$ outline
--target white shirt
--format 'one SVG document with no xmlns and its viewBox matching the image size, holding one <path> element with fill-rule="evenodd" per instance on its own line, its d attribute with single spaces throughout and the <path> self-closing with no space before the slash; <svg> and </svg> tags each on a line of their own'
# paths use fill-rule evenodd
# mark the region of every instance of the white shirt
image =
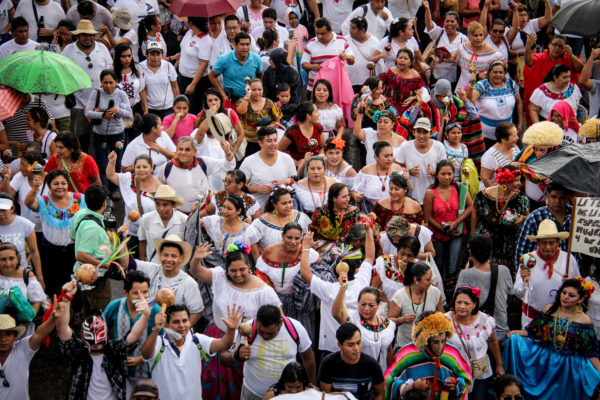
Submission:
<svg viewBox="0 0 600 400">
<path fill-rule="evenodd" d="M 4 1 L 0 3 L 0 30 L 2 30 L 8 26 L 10 22 L 9 21 L 9 15 L 10 10 L 14 8 L 12 2 L 13 1 Z"/>
<path fill-rule="evenodd" d="M 113 64 L 112 58 L 106 47 L 98 42 L 94 43 L 94 49 L 90 52 L 89 56 L 80 50 L 75 41 L 64 48 L 62 54 L 72 59 L 76 63 L 90 76 L 92 83 L 92 88 L 80 90 L 74 93 L 76 100 L 76 104 L 74 108 L 83 109 L 87 102 L 92 91 L 100 88 L 100 75 L 101 71 L 108 68 L 112 68 Z M 91 61 L 85 60 L 88 56 Z M 87 67 L 91 64 L 92 68 Z"/>
<path fill-rule="evenodd" d="M 125 148 L 121 163 L 122 167 L 128 167 L 133 166 L 136 157 L 141 154 L 148 154 L 151 158 L 155 166 L 154 175 L 156 176 L 160 167 L 168 161 L 166 157 L 161 153 L 151 150 L 149 146 L 144 141 L 143 134 L 139 134 L 136 138 L 129 143 Z M 176 152 L 176 146 L 166 132 L 162 131 L 161 136 L 156 139 L 156 143 L 160 146 L 172 152 Z"/>
<path fill-rule="evenodd" d="M 344 36 L 349 35 L 351 20 L 356 17 L 364 17 L 367 21 L 368 25 L 367 32 L 379 39 L 383 38 L 390 27 L 393 20 L 392 13 L 388 8 L 384 7 L 382 11 L 386 13 L 388 17 L 385 21 L 380 15 L 376 15 L 369 4 L 367 2 L 367 10 L 365 14 L 364 9 L 362 6 L 355 9 L 347 16 L 346 20 L 342 23 L 341 28 L 342 33 Z"/>
<path fill-rule="evenodd" d="M 362 85 L 369 76 L 369 71 L 366 66 L 368 62 L 368 58 L 372 55 L 377 48 L 378 42 L 379 42 L 375 36 L 367 34 L 369 37 L 365 42 L 361 43 L 359 41 L 355 40 L 349 35 L 344 37 L 348 41 L 350 48 L 355 55 L 355 61 L 353 65 L 347 64 L 345 66 L 348 76 L 352 85 Z"/>
<path fill-rule="evenodd" d="M 213 42 L 212 38 L 207 34 L 194 35 L 191 29 L 186 33 L 181 42 L 181 54 L 179 62 L 179 71 L 182 76 L 189 78 L 193 78 L 200 66 L 200 61 L 204 61 L 208 63 L 210 59 Z M 202 76 L 207 76 L 209 71 L 208 65 Z"/>
<path fill-rule="evenodd" d="M 177 78 L 177 73 L 173 65 L 169 62 L 165 60 L 161 60 L 161 65 L 155 73 L 147 67 L 147 60 L 146 60 L 139 64 L 144 76 L 148 105 L 150 109 L 160 110 L 171 109 L 174 97 L 171 85 Z"/>
<path fill-rule="evenodd" d="M 321 300 L 321 307 L 320 311 L 321 321 L 321 326 L 319 334 L 319 349 L 332 352 L 339 351 L 335 334 L 337 329 L 341 325 L 332 317 L 332 307 L 340 287 L 339 282 L 327 282 L 313 275 L 310 284 L 310 291 Z M 369 285 L 371 277 L 372 265 L 364 261 L 360 267 L 353 280 L 349 281 L 345 296 L 346 307 L 350 311 L 357 311 L 358 297 L 360 291 L 365 287 Z"/>
<path fill-rule="evenodd" d="M 328 18 L 331 24 L 332 30 L 335 33 L 341 33 L 341 27 L 347 15 L 349 15 L 353 10 L 353 0 L 322 0 L 321 2 L 323 6 L 323 12 L 322 16 Z"/>
<path fill-rule="evenodd" d="M 183 237 L 187 220 L 187 216 L 174 208 L 173 214 L 166 227 L 164 225 L 157 211 L 153 211 L 145 214 L 141 217 L 137 233 L 139 241 L 146 240 L 146 257 L 150 262 L 159 263 L 158 254 L 155 252 L 154 239 L 173 234 Z M 165 231 L 168 231 L 167 235 L 163 235 Z M 148 258 L 154 254 L 154 256 L 150 259 Z"/>
<path fill-rule="evenodd" d="M 256 186 L 265 184 L 272 185 L 272 180 L 283 181 L 291 176 L 296 174 L 296 167 L 292 158 L 287 154 L 282 152 L 278 152 L 276 162 L 271 166 L 267 165 L 260 156 L 260 151 L 245 158 L 239 169 L 246 175 L 248 184 L 252 186 Z M 260 193 L 253 193 L 254 197 L 259 203 L 263 210 L 269 197 Z"/>
<path fill-rule="evenodd" d="M 30 39 L 28 39 L 27 43 L 22 45 L 16 43 L 14 39 L 12 39 L 7 42 L 1 45 L 0 46 L 0 59 L 10 55 L 19 51 L 34 50 L 39 43 Z"/>
<path fill-rule="evenodd" d="M 539 22 L 539 18 L 530 20 L 522 30 L 524 33 L 529 34 L 536 33 L 540 31 Z M 520 34 L 518 32 L 510 45 L 512 50 L 520 52 L 525 50 L 525 44 L 522 39 Z M 524 60 L 524 55 L 520 57 Z"/>
<path fill-rule="evenodd" d="M 29 400 L 29 369 L 30 363 L 37 350 L 31 349 L 29 341 L 32 336 L 27 336 L 15 342 L 12 349 L 5 362 L 1 365 L 6 377 L 6 381 L 10 383 L 10 387 L 5 387 L 0 383 L 0 399 L 15 399 Z M 4 380 L 0 378 L 0 382 L 3 382 Z"/>
<path fill-rule="evenodd" d="M 153 355 L 147 361 L 150 366 L 153 365 L 163 345 L 166 347 L 160 359 L 152 372 L 152 379 L 157 385 L 161 398 L 167 399 L 188 400 L 196 400 L 202 397 L 202 391 L 201 376 L 203 359 L 201 353 L 192 339 L 192 334 L 188 332 L 181 350 L 177 352 L 164 336 L 157 338 Z M 210 352 L 211 345 L 214 339 L 202 334 L 194 334 L 206 355 L 213 356 L 216 354 Z"/>
<path fill-rule="evenodd" d="M 310 349 L 312 343 L 304 326 L 298 321 L 291 318 L 287 318 L 294 327 L 298 335 L 299 341 L 297 345 L 283 322 L 277 335 L 272 339 L 265 341 L 260 334 L 256 335 L 254 340 L 251 345 L 251 353 L 250 357 L 244 364 L 243 374 L 244 376 L 244 386 L 256 396 L 261 397 L 267 392 L 270 387 L 278 381 L 284 368 L 288 363 L 296 361 L 297 354 L 302 353 Z"/>
<path fill-rule="evenodd" d="M 392 13 L 393 17 L 398 18 L 402 17 L 407 18 L 410 22 L 415 17 L 418 11 L 422 4 L 422 0 L 388 0 L 388 7 Z M 406 5 L 408 1 L 408 6 Z"/>
<path fill-rule="evenodd" d="M 413 139 L 402 144 L 398 150 L 394 152 L 396 160 L 401 164 L 404 164 L 409 171 L 416 166 L 420 166 L 420 172 L 419 176 L 410 175 L 411 191 L 411 196 L 422 205 L 426 191 L 434 182 L 434 177 L 427 174 L 427 165 L 435 172 L 437 163 L 447 158 L 443 144 L 436 140 L 432 140 L 432 146 L 426 153 L 422 153 L 416 149 Z"/>
<path fill-rule="evenodd" d="M 29 38 L 32 40 L 37 41 L 37 36 L 38 26 L 33 8 L 34 3 L 37 10 L 38 21 L 43 15 L 44 19 L 43 23 L 46 29 L 52 30 L 56 29 L 60 20 L 65 19 L 65 13 L 60 4 L 51 0 L 47 5 L 39 5 L 27 0 L 24 0 L 19 2 L 15 12 L 14 17 L 22 16 L 27 20 L 29 27 Z"/>
<path fill-rule="evenodd" d="M 18 200 L 20 207 L 20 215 L 35 224 L 35 229 L 37 232 L 41 231 L 41 221 L 39 212 L 34 211 L 25 206 L 25 200 L 31 188 L 27 178 L 20 171 L 13 176 L 10 182 L 10 187 L 18 193 Z M 44 185 L 44 193 L 45 195 L 48 191 L 47 185 Z M 42 187 L 38 187 L 37 195 L 40 195 Z"/>
<path fill-rule="evenodd" d="M 395 39 L 392 39 L 390 44 L 389 36 L 386 36 L 378 42 L 377 50 L 381 53 L 385 51 L 387 54 L 385 58 L 383 59 L 384 63 L 382 67 L 382 72 L 386 72 L 390 68 L 396 65 L 396 60 L 398 51 L 403 48 L 406 48 L 410 50 L 414 53 L 419 50 L 419 45 L 415 38 L 413 37 L 406 41 L 404 47 L 400 46 Z M 391 51 L 387 51 L 385 47 L 391 44 Z"/>
<path fill-rule="evenodd" d="M 139 22 L 147 15 L 159 15 L 159 8 L 158 4 L 156 0 L 117 0 L 115 3 L 114 0 L 108 0 L 108 4 L 115 8 L 124 7 L 128 9 L 132 15 L 132 21 L 131 19 L 132 29 L 137 33 Z"/>
<path fill-rule="evenodd" d="M 336 36 L 334 33 L 332 40 L 327 43 L 326 45 L 314 38 L 308 41 L 306 45 L 302 56 L 301 63 L 321 64 L 332 58 L 344 53 L 349 56 L 354 56 L 354 54 L 350 48 L 349 44 L 343 36 Z M 312 91 L 314 77 L 316 73 L 313 70 L 309 71 L 308 79 L 307 90 Z"/>
<path fill-rule="evenodd" d="M 278 47 L 283 48 L 285 44 L 288 40 L 288 31 L 286 28 L 276 24 L 275 28 L 278 34 L 279 43 Z M 265 30 L 264 24 L 254 29 L 253 30 L 251 36 L 255 41 L 262 37 Z"/>
<path fill-rule="evenodd" d="M 104 358 L 104 354 L 96 355 L 90 354 L 93 363 L 92 372 L 88 388 L 86 399 L 89 400 L 119 400 L 112 389 L 112 386 L 105 371 L 102 368 L 102 363 Z"/>
</svg>

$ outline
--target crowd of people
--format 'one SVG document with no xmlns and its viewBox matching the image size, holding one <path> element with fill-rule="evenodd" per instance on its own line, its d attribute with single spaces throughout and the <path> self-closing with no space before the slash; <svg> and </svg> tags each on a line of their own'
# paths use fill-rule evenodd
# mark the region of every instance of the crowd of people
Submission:
<svg viewBox="0 0 600 400">
<path fill-rule="evenodd" d="M 229 400 L 358 398 L 373 399 L 596 399 L 600 390 L 600 269 L 595 259 L 570 252 L 568 244 L 574 195 L 583 196 L 531 170 L 528 164 L 564 147 L 597 142 L 599 129 L 582 129 L 580 123 L 598 125 L 600 52 L 592 40 L 562 35 L 549 26 L 553 14 L 569 0 L 518 1 L 338 0 L 305 1 L 251 0 L 231 14 L 208 17 L 172 15 L 166 2 L 151 0 L 66 1 L 6 1 L 0 13 L 0 60 L 18 52 L 35 49 L 60 53 L 77 63 L 93 84 L 70 95 L 14 93 L 21 99 L 16 113 L 0 123 L 0 399 L 29 399 L 30 362 L 42 344 L 55 344 L 71 363 L 68 399 L 186 399 Z M 115 298 L 111 289 L 122 281 L 124 296 Z"/>
</svg>

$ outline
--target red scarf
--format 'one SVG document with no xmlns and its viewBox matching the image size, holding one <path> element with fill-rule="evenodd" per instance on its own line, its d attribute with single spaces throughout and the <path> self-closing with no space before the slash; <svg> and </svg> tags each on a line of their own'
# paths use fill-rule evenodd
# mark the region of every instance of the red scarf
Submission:
<svg viewBox="0 0 600 400">
<path fill-rule="evenodd" d="M 443 386 L 438 383 L 438 373 L 441 367 L 441 363 L 440 356 L 435 355 L 426 347 L 425 351 L 428 356 L 432 358 L 435 364 L 435 370 L 433 376 L 433 380 L 430 386 L 431 390 L 430 391 L 430 400 L 435 400 L 435 394 L 443 389 Z"/>
<path fill-rule="evenodd" d="M 194 159 L 196 160 L 188 167 L 183 167 L 176 158 L 174 158 L 171 160 L 175 166 L 182 169 L 186 169 L 191 170 L 196 167 L 199 163 L 198 159 Z"/>
<path fill-rule="evenodd" d="M 553 274 L 554 269 L 553 268 L 554 263 L 556 262 L 558 258 L 560 253 L 560 249 L 556 251 L 555 255 L 548 259 L 544 258 L 539 251 L 537 248 L 536 252 L 539 258 L 546 262 L 545 263 L 543 267 L 543 269 L 549 268 L 548 269 L 548 273 L 549 279 L 551 279 Z"/>
</svg>

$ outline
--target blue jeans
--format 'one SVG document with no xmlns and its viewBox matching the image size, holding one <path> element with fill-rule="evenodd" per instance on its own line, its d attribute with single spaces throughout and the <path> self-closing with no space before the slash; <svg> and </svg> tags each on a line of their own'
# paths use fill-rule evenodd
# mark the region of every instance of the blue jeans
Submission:
<svg viewBox="0 0 600 400">
<path fill-rule="evenodd" d="M 462 244 L 462 236 L 446 241 L 434 241 L 433 243 L 436 254 L 435 261 L 439 269 L 441 274 L 444 279 L 454 275 L 458 269 L 458 265 Z"/>
<path fill-rule="evenodd" d="M 93 133 L 93 143 L 95 155 L 95 159 L 98 166 L 102 183 L 105 187 L 109 188 L 110 192 L 117 190 L 118 186 L 108 181 L 106 175 L 106 168 L 108 164 L 108 155 L 111 151 L 115 150 L 117 154 L 116 173 L 120 172 L 121 158 L 122 158 L 123 150 L 117 150 L 115 144 L 120 141 L 124 144 L 124 131 L 119 134 L 111 135 L 104 135 Z"/>
</svg>

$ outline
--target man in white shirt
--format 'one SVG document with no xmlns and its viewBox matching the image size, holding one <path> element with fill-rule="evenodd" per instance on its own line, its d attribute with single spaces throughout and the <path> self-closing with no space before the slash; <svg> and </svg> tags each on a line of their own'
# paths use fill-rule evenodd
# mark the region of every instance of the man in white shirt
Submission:
<svg viewBox="0 0 600 400">
<path fill-rule="evenodd" d="M 206 196 L 211 188 L 208 178 L 209 175 L 226 172 L 235 168 L 235 158 L 228 141 L 222 141 L 221 147 L 225 153 L 226 159 L 217 159 L 209 157 L 196 157 L 196 144 L 194 139 L 189 136 L 185 136 L 178 139 L 176 150 L 176 156 L 172 160 L 167 162 L 160 170 L 157 177 L 165 184 L 170 185 L 184 200 L 184 205 L 178 209 L 187 214 L 193 211 L 194 203 Z"/>
<path fill-rule="evenodd" d="M 286 180 L 297 173 L 296 167 L 294 161 L 288 154 L 278 151 L 278 138 L 277 131 L 271 127 L 262 127 L 257 131 L 258 143 L 261 149 L 260 151 L 251 155 L 246 157 L 239 168 L 247 176 L 247 187 L 249 191 L 259 203 L 263 210 L 270 194 L 275 185 Z"/>
<path fill-rule="evenodd" d="M 156 384 L 163 399 L 184 400 L 194 400 L 202 398 L 202 388 L 201 375 L 203 362 L 218 353 L 228 350 L 232 345 L 237 327 L 242 316 L 240 309 L 235 304 L 228 311 L 227 318 L 222 320 L 228 328 L 223 337 L 216 339 L 203 334 L 193 333 L 191 329 L 193 325 L 190 319 L 190 313 L 184 305 L 177 304 L 167 308 L 165 313 L 158 314 L 155 318 L 155 325 L 152 332 L 143 344 L 142 357 L 150 366 L 153 380 Z"/>
<path fill-rule="evenodd" d="M 176 235 L 172 234 L 162 238 L 158 238 L 153 241 L 159 255 L 160 264 L 138 260 L 134 260 L 135 266 L 131 267 L 145 273 L 150 278 L 149 293 L 149 297 L 155 297 L 159 289 L 169 287 L 175 294 L 175 304 L 181 304 L 186 306 L 192 326 L 196 324 L 201 317 L 204 309 L 204 306 L 198 285 L 194 279 L 181 269 L 189 262 L 192 251 L 191 246 Z"/>
<path fill-rule="evenodd" d="M 11 34 L 13 38 L 0 46 L 0 59 L 19 51 L 31 50 L 35 49 L 38 43 L 30 39 L 29 38 L 29 25 L 23 17 L 15 17 L 11 23 Z"/>
<path fill-rule="evenodd" d="M 358 86 L 362 86 L 369 75 L 369 71 L 367 65 L 369 58 L 377 48 L 379 41 L 372 35 L 367 33 L 368 23 L 366 18 L 358 16 L 352 19 L 350 23 L 349 35 L 344 37 L 348 41 L 350 48 L 355 55 L 355 63 L 352 65 L 347 64 L 345 66 L 348 76 L 353 87 Z"/>
<path fill-rule="evenodd" d="M 439 141 L 431 139 L 431 123 L 429 119 L 425 118 L 418 118 L 414 126 L 414 133 L 415 139 L 403 143 L 395 152 L 396 161 L 408 170 L 410 177 L 411 189 L 411 196 L 422 205 L 426 190 L 434 183 L 434 179 L 437 163 L 447 158 L 444 147 Z"/>
<path fill-rule="evenodd" d="M 62 54 L 72 60 L 77 64 L 89 75 L 92 82 L 92 87 L 88 89 L 83 89 L 74 93 L 76 104 L 71 110 L 71 131 L 78 136 L 82 149 L 88 149 L 91 131 L 91 126 L 84 114 L 83 109 L 87 102 L 92 91 L 100 88 L 100 75 L 101 71 L 108 68 L 112 68 L 113 62 L 112 58 L 107 48 L 103 45 L 94 41 L 98 33 L 94 28 L 92 22 L 88 20 L 81 20 L 78 25 L 76 30 L 71 33 L 77 37 L 77 41 L 66 46 L 63 50 Z"/>
<path fill-rule="evenodd" d="M 154 245 L 154 240 L 158 238 L 164 238 L 169 234 L 173 234 L 183 238 L 186 225 L 187 216 L 175 208 L 182 206 L 184 202 L 182 198 L 178 196 L 173 188 L 167 185 L 160 185 L 157 190 L 153 198 L 156 210 L 145 214 L 141 217 L 138 231 L 139 245 L 139 254 L 140 260 L 154 262 L 155 264 L 158 260 L 156 249 Z"/>
<path fill-rule="evenodd" d="M 15 17 L 21 16 L 25 18 L 31 28 L 30 37 L 35 41 L 51 43 L 54 32 L 60 20 L 65 18 L 65 13 L 59 3 L 51 0 L 38 0 L 28 1 L 24 0 L 19 2 L 15 13 Z"/>
<path fill-rule="evenodd" d="M 322 16 L 329 20 L 334 33 L 339 34 L 341 33 L 341 27 L 347 16 L 353 11 L 354 0 L 322 0 L 321 3 L 323 8 L 323 12 Z"/>
<path fill-rule="evenodd" d="M 133 31 L 137 32 L 139 23 L 145 16 L 154 14 L 155 15 L 159 15 L 159 8 L 158 4 L 156 0 L 117 0 L 116 2 L 113 0 L 108 0 L 107 4 L 111 6 L 111 8 L 118 8 L 125 7 L 131 12 L 132 18 L 131 22 Z"/>
<path fill-rule="evenodd" d="M 388 0 L 388 7 L 394 17 L 394 18 L 398 18 L 403 17 L 408 19 L 411 23 L 416 16 L 418 11 L 422 4 L 422 0 Z"/>
<path fill-rule="evenodd" d="M 262 15 L 263 25 L 252 30 L 251 36 L 256 40 L 262 37 L 263 34 L 266 29 L 274 29 L 278 32 L 278 36 L 279 42 L 278 47 L 284 48 L 284 44 L 288 41 L 288 30 L 284 27 L 277 24 L 277 15 L 276 11 L 272 8 L 268 8 L 263 11 Z"/>
<path fill-rule="evenodd" d="M 235 15 L 227 15 L 224 20 L 224 31 L 214 40 L 211 52 L 209 65 L 212 66 L 216 61 L 218 57 L 224 54 L 235 50 L 235 37 L 241 30 L 241 24 L 239 18 Z M 254 39 L 251 35 L 251 45 L 250 50 L 256 53 L 260 52 Z"/>
<path fill-rule="evenodd" d="M 385 7 L 385 0 L 370 0 L 369 4 L 364 5 L 355 9 L 346 19 L 341 26 L 342 35 L 349 35 L 350 21 L 354 18 L 359 16 L 367 19 L 368 23 L 368 27 L 367 32 L 379 39 L 382 39 L 390 28 L 393 19 L 391 11 Z"/>
<path fill-rule="evenodd" d="M 310 382 L 314 385 L 316 384 L 316 368 L 314 354 L 311 347 L 312 343 L 304 326 L 299 321 L 281 315 L 280 309 L 273 305 L 262 305 L 257 312 L 256 319 L 251 322 L 253 334 L 248 338 L 248 345 L 239 346 L 235 353 L 226 353 L 221 355 L 222 362 L 226 365 L 232 365 L 236 362 L 244 362 L 243 381 L 241 399 L 247 399 L 262 398 L 273 384 L 277 383 L 285 366 L 291 362 L 295 362 L 299 354 Z"/>
<path fill-rule="evenodd" d="M 116 34 L 116 27 L 112 22 L 112 16 L 111 12 L 101 5 L 95 2 L 88 0 L 84 0 L 79 2 L 76 6 L 71 7 L 66 14 L 66 19 L 70 20 L 76 27 L 78 25 L 80 20 L 84 19 L 91 20 L 94 27 L 97 31 L 101 31 L 102 25 L 108 27 L 113 34 Z"/>
</svg>

